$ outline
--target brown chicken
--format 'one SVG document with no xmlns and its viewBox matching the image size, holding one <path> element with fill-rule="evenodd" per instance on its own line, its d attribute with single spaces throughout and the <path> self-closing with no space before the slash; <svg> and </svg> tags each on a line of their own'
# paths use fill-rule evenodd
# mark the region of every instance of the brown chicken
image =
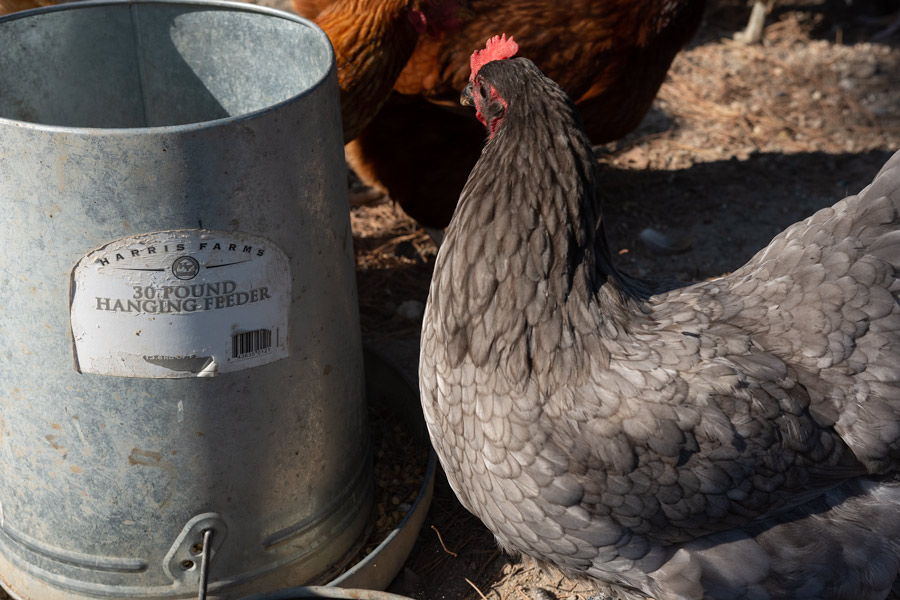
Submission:
<svg viewBox="0 0 900 600">
<path fill-rule="evenodd" d="M 414 51 L 420 33 L 437 34 L 446 23 L 452 23 L 447 8 L 456 5 L 455 0 L 342 0 L 328 3 L 311 1 L 295 0 L 295 6 L 313 14 L 315 21 L 327 34 L 335 50 L 345 143 L 355 138 L 375 115 L 389 96 L 394 83 Z"/>
<path fill-rule="evenodd" d="M 456 12 L 457 26 L 437 36 L 422 36 L 394 87 L 395 93 L 360 136 L 346 148 L 349 163 L 365 182 L 389 194 L 409 214 L 426 226 L 443 227 L 448 223 L 464 183 L 480 153 L 484 137 L 482 128 L 456 102 L 469 74 L 469 55 L 496 31 L 504 31 L 522 40 L 522 54 L 531 58 L 575 99 L 593 143 L 603 143 L 619 138 L 635 128 L 647 112 L 675 55 L 690 39 L 699 25 L 705 0 L 572 0 L 562 3 L 539 0 L 465 0 Z M 309 17 L 329 4 L 329 0 L 294 0 L 295 10 Z"/>
</svg>

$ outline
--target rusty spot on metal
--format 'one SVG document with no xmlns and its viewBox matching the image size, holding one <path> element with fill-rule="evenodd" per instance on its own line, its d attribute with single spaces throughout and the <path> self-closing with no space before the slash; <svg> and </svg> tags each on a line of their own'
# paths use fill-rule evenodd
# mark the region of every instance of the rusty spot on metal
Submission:
<svg viewBox="0 0 900 600">
<path fill-rule="evenodd" d="M 138 448 L 133 448 L 129 457 L 129 462 L 133 465 L 156 466 L 160 466 L 162 456 L 160 453 L 142 450 Z M 153 462 L 148 462 L 149 460 Z"/>
<path fill-rule="evenodd" d="M 130 464 L 135 465 L 157 468 L 161 470 L 167 474 L 171 482 L 176 478 L 177 470 L 174 464 L 162 460 L 162 454 L 158 452 L 148 451 L 137 448 L 133 448 L 128 458 Z M 172 498 L 173 492 L 171 485 L 166 487 L 166 497 L 158 503 L 160 508 L 167 506 Z"/>
</svg>

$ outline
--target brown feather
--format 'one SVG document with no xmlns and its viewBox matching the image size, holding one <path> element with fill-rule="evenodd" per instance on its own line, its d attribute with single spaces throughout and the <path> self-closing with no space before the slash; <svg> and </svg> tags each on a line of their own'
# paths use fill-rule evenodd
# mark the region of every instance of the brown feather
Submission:
<svg viewBox="0 0 900 600">
<path fill-rule="evenodd" d="M 407 213 L 429 227 L 446 227 L 466 178 L 479 155 L 484 133 L 472 125 L 471 116 L 454 110 L 430 107 L 428 103 L 444 105 L 455 104 L 469 77 L 469 56 L 491 36 L 501 32 L 514 36 L 520 46 L 519 55 L 531 59 L 575 100 L 591 140 L 596 144 L 612 141 L 632 131 L 646 114 L 676 53 L 685 45 L 699 25 L 705 0 L 572 0 L 562 3 L 539 0 L 467 0 L 456 15 L 460 26 L 435 37 L 421 35 L 394 88 L 397 93 L 348 150 L 352 165 L 366 183 L 387 192 Z M 422 136 L 427 129 L 441 133 Z"/>
<path fill-rule="evenodd" d="M 58 3 L 51 0 L 0 0 L 0 16 L 11 13 L 45 6 L 49 6 Z"/>
<path fill-rule="evenodd" d="M 327 34 L 335 50 L 345 143 L 355 138 L 376 114 L 388 97 L 395 81 L 414 49 L 418 35 L 409 20 L 409 0 L 340 0 L 325 7 L 317 16 L 316 22 Z"/>
</svg>

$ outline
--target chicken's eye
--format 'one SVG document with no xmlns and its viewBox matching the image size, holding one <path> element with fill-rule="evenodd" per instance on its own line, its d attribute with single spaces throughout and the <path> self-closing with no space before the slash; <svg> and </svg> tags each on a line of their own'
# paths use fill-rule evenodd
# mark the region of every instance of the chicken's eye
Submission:
<svg viewBox="0 0 900 600">
<path fill-rule="evenodd" d="M 487 90 L 485 86 L 481 85 L 480 87 L 479 85 L 479 92 L 482 99 L 486 99 L 488 98 L 488 94 Z"/>
</svg>

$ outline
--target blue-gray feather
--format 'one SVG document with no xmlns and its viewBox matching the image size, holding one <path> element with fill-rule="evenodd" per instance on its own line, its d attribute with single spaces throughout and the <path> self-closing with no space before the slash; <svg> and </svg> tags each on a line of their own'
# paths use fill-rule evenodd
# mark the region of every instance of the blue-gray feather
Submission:
<svg viewBox="0 0 900 600">
<path fill-rule="evenodd" d="M 900 271 L 900 154 L 893 156 L 866 189 L 788 228 L 740 269 L 721 279 L 678 288 L 638 281 L 617 270 L 605 242 L 599 203 L 600 173 L 572 102 L 526 58 L 485 64 L 475 83 L 492 86 L 509 107 L 467 183 L 437 259 L 422 334 L 420 385 L 427 426 L 450 483 L 464 505 L 486 523 L 503 547 L 636 596 L 663 599 L 876 599 L 889 595 L 900 564 Z"/>
</svg>

